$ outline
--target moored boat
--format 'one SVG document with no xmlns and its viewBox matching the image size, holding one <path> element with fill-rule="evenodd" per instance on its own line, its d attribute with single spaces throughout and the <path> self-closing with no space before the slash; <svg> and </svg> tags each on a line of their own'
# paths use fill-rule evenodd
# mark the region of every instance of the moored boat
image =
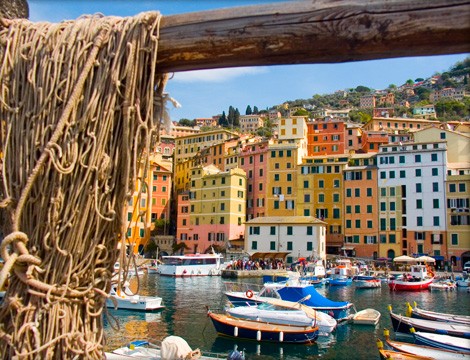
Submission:
<svg viewBox="0 0 470 360">
<path fill-rule="evenodd" d="M 118 284 L 113 284 L 110 293 L 110 297 L 106 299 L 106 306 L 110 308 L 130 310 L 141 311 L 155 311 L 164 308 L 162 304 L 162 298 L 157 296 L 143 296 L 133 293 L 127 285 L 127 284 L 121 288 L 116 285 Z"/>
<path fill-rule="evenodd" d="M 327 284 L 331 286 L 346 286 L 352 284 L 352 279 L 349 277 L 343 276 L 340 276 L 332 278 L 327 278 Z"/>
<path fill-rule="evenodd" d="M 442 349 L 420 344 L 397 341 L 390 339 L 388 330 L 385 330 L 384 332 L 386 344 L 391 348 L 396 351 L 412 355 L 425 356 L 425 357 L 437 360 L 456 360 L 468 358 L 465 353 Z"/>
<path fill-rule="evenodd" d="M 176 255 L 162 256 L 162 263 L 158 267 L 158 274 L 165 276 L 181 277 L 200 276 L 215 276 L 220 275 L 223 268 L 223 254 L 211 253 L 209 254 L 196 254 Z"/>
<path fill-rule="evenodd" d="M 431 311 L 418 308 L 415 301 L 413 308 L 410 303 L 406 303 L 407 308 L 406 312 L 406 316 L 419 319 L 438 321 L 443 322 L 456 323 L 470 325 L 470 316 L 466 315 L 458 315 L 446 313 L 436 312 Z"/>
<path fill-rule="evenodd" d="M 428 289 L 429 285 L 433 282 L 434 278 L 433 274 L 428 274 L 426 265 L 411 265 L 411 270 L 409 274 L 404 274 L 394 279 L 389 280 L 388 285 L 391 291 L 417 291 L 424 290 Z"/>
<path fill-rule="evenodd" d="M 452 281 L 445 281 L 439 280 L 441 281 L 436 281 L 431 283 L 429 286 L 429 290 L 446 291 L 452 291 L 456 289 L 457 287 L 456 283 Z"/>
<path fill-rule="evenodd" d="M 391 320 L 395 332 L 410 334 L 411 332 L 411 327 L 418 331 L 443 334 L 465 338 L 470 338 L 470 329 L 468 325 L 462 324 L 450 323 L 412 318 L 393 313 L 391 305 L 389 307 Z"/>
<path fill-rule="evenodd" d="M 367 325 L 373 325 L 373 326 L 377 325 L 381 316 L 380 312 L 376 310 L 371 308 L 368 308 L 363 310 L 359 311 L 353 315 L 352 319 L 354 324 Z"/>
<path fill-rule="evenodd" d="M 464 339 L 457 337 L 447 335 L 430 333 L 421 332 L 417 332 L 412 329 L 412 331 L 416 344 L 419 344 L 452 351 L 460 353 L 470 357 L 470 339 Z"/>
<path fill-rule="evenodd" d="M 296 326 L 277 324 L 272 324 L 264 322 L 235 318 L 226 314 L 218 314 L 208 311 L 208 314 L 212 321 L 216 331 L 220 334 L 231 337 L 260 341 L 276 342 L 283 343 L 294 343 L 301 344 L 314 343 L 319 335 L 319 328 L 312 326 Z"/>
<path fill-rule="evenodd" d="M 374 276 L 370 275 L 358 275 L 353 278 L 353 281 L 357 289 L 361 289 L 380 288 L 381 286 L 381 280 Z"/>
</svg>

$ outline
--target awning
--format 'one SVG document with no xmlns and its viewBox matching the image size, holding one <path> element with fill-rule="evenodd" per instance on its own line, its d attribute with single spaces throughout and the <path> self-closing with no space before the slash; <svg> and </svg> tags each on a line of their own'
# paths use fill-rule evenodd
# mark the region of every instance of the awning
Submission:
<svg viewBox="0 0 470 360">
<path fill-rule="evenodd" d="M 445 260 L 444 256 L 430 256 L 436 260 L 440 261 L 444 261 Z"/>
<path fill-rule="evenodd" d="M 356 248 L 352 246 L 344 246 L 340 248 L 342 249 L 340 250 L 353 250 Z"/>
<path fill-rule="evenodd" d="M 252 252 L 254 253 L 249 252 L 251 258 L 254 259 L 285 259 L 288 254 L 289 256 L 290 252 Z"/>
</svg>

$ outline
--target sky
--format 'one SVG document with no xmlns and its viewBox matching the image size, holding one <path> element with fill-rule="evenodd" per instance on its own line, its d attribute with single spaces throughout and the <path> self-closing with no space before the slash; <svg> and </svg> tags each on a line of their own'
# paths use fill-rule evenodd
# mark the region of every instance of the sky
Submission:
<svg viewBox="0 0 470 360">
<path fill-rule="evenodd" d="M 205 118 L 225 112 L 227 115 L 230 105 L 236 108 L 244 115 L 248 105 L 263 110 L 290 100 L 307 99 L 316 94 L 331 94 L 338 90 L 354 88 L 360 85 L 375 89 L 386 89 L 390 84 L 401 85 L 409 79 L 426 78 L 436 73 L 449 70 L 456 62 L 464 60 L 469 54 L 457 54 L 441 56 L 414 57 L 329 64 L 288 65 L 247 67 L 179 72 L 175 73 L 166 86 L 166 92 L 182 106 L 176 109 L 169 104 L 169 112 L 172 120 Z M 163 16 L 238 6 L 282 2 L 277 0 L 131 0 L 28 0 L 30 11 L 30 21 L 40 21 L 59 22 L 63 20 L 75 19 L 82 15 L 98 13 L 116 16 L 132 16 L 145 11 L 159 11 Z"/>
</svg>

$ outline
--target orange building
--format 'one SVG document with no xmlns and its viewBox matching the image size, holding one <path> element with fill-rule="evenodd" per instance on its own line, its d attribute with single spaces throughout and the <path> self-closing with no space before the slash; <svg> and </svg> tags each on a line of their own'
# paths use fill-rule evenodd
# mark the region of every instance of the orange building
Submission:
<svg viewBox="0 0 470 360">
<path fill-rule="evenodd" d="M 317 121 L 307 123 L 307 152 L 308 156 L 328 155 L 339 154 L 344 154 L 345 150 L 345 122 L 342 120 L 328 118 L 324 120 L 315 120 Z"/>
</svg>

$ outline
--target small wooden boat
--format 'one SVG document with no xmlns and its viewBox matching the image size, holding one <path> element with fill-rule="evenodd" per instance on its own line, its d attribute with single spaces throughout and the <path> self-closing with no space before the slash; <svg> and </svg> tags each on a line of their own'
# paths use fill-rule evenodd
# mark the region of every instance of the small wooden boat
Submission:
<svg viewBox="0 0 470 360">
<path fill-rule="evenodd" d="M 353 315 L 352 319 L 354 324 L 369 325 L 371 325 L 376 326 L 379 321 L 381 314 L 380 312 L 376 310 L 371 308 L 367 308 L 367 309 L 362 310 Z"/>
<path fill-rule="evenodd" d="M 434 359 L 423 355 L 406 353 L 406 352 L 395 350 L 384 349 L 382 341 L 379 338 L 377 341 L 377 345 L 380 357 L 383 360 L 436 360 Z"/>
<path fill-rule="evenodd" d="M 312 326 L 294 326 L 268 323 L 241 319 L 235 318 L 225 314 L 218 314 L 208 311 L 208 314 L 212 321 L 215 328 L 218 333 L 226 336 L 259 341 L 263 341 L 285 343 L 295 343 L 299 344 L 310 343 L 314 343 L 318 337 L 320 328 Z"/>
<path fill-rule="evenodd" d="M 465 338 L 470 338 L 470 329 L 468 325 L 463 324 L 443 322 L 413 318 L 396 314 L 393 313 L 391 305 L 389 307 L 391 320 L 395 332 L 398 332 L 407 334 L 411 333 L 411 327 L 418 331 L 450 335 Z"/>
<path fill-rule="evenodd" d="M 419 344 L 452 351 L 460 353 L 470 357 L 470 339 L 464 339 L 457 337 L 446 335 L 429 333 L 419 332 L 412 331 L 416 344 Z"/>
<path fill-rule="evenodd" d="M 406 316 L 419 319 L 430 320 L 444 322 L 463 324 L 470 325 L 470 316 L 466 315 L 457 315 L 446 313 L 435 312 L 422 309 L 418 308 L 415 301 L 413 308 L 408 301 L 406 304 L 407 308 L 406 312 Z"/>
<path fill-rule="evenodd" d="M 396 341 L 390 339 L 388 330 L 384 330 L 384 334 L 386 343 L 389 347 L 396 351 L 407 354 L 414 355 L 424 356 L 428 358 L 439 360 L 462 360 L 468 358 L 468 355 L 462 352 L 452 351 L 450 350 L 432 347 L 426 345 L 411 343 Z M 462 337 L 458 339 L 463 340 Z"/>
</svg>

